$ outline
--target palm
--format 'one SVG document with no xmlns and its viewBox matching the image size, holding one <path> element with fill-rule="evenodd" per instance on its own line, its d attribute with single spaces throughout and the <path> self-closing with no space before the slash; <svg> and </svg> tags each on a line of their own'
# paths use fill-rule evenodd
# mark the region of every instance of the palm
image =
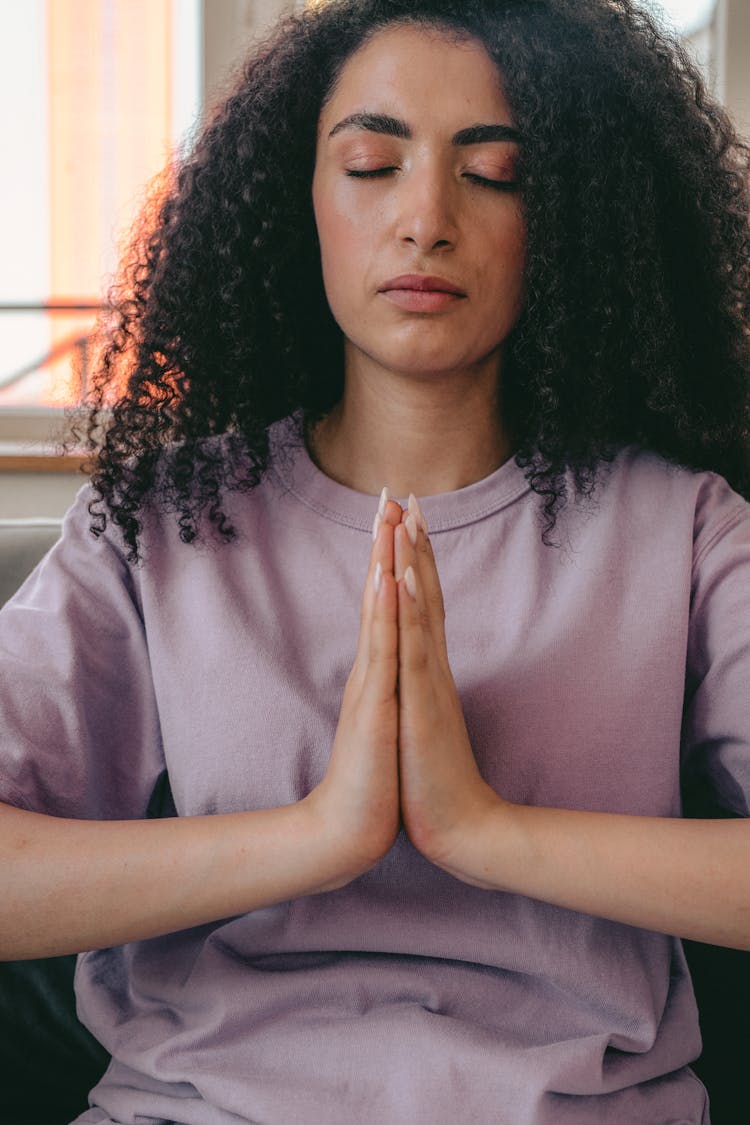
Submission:
<svg viewBox="0 0 750 1125">
<path fill-rule="evenodd" d="M 483 812 L 502 801 L 482 779 L 472 751 L 459 698 L 450 667 L 445 636 L 443 597 L 429 537 L 413 523 L 412 533 L 417 530 L 416 546 L 409 539 L 406 513 L 395 533 L 395 574 L 399 587 L 398 663 L 399 727 L 398 737 L 401 814 L 406 831 L 415 846 L 434 862 L 446 861 Z M 408 593 L 405 575 L 410 566 L 416 578 L 416 599 Z"/>
</svg>

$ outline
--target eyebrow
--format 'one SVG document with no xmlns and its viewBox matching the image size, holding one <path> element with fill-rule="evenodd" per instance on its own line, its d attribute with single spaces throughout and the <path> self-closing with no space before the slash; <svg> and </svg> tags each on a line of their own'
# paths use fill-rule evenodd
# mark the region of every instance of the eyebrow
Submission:
<svg viewBox="0 0 750 1125">
<path fill-rule="evenodd" d="M 404 121 L 386 114 L 362 112 L 349 115 L 336 124 L 329 134 L 329 139 L 345 130 L 351 129 L 379 133 L 403 139 L 411 139 L 412 131 Z M 457 132 L 451 139 L 452 145 L 463 146 L 492 142 L 521 142 L 522 134 L 514 127 L 504 124 L 475 124 Z"/>
</svg>

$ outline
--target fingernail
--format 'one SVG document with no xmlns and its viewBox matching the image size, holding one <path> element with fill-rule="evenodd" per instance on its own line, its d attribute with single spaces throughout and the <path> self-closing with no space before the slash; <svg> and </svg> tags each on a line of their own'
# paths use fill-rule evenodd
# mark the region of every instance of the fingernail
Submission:
<svg viewBox="0 0 750 1125">
<path fill-rule="evenodd" d="M 413 546 L 416 546 L 417 542 L 418 531 L 417 524 L 413 515 L 410 513 L 406 518 L 405 523 L 406 529 L 410 540 Z"/>
<path fill-rule="evenodd" d="M 379 503 L 378 512 L 382 519 L 385 515 L 386 505 L 391 496 L 388 488 L 384 487 L 382 490 Z"/>
<path fill-rule="evenodd" d="M 373 541 L 376 540 L 379 528 L 382 522 L 381 514 L 378 512 L 375 517 L 373 525 L 372 534 Z"/>
<path fill-rule="evenodd" d="M 412 599 L 416 600 L 416 577 L 413 569 L 410 565 L 406 570 L 404 577 L 407 590 Z"/>
<path fill-rule="evenodd" d="M 418 525 L 422 527 L 423 531 L 427 534 L 427 526 L 426 521 L 416 497 L 412 492 L 409 496 L 408 507 L 410 512 L 414 517 Z"/>
<path fill-rule="evenodd" d="M 378 594 L 381 583 L 382 577 L 382 567 L 380 561 L 376 565 L 374 576 L 374 585 L 375 593 Z"/>
</svg>

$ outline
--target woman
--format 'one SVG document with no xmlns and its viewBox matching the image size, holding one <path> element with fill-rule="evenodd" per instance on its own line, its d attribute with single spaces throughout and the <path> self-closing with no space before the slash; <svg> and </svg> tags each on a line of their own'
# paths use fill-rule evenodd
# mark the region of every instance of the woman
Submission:
<svg viewBox="0 0 750 1125">
<path fill-rule="evenodd" d="M 701 1050 L 696 1008 L 679 937 L 750 949 L 748 618 L 750 523 L 748 460 L 748 214 L 744 152 L 684 56 L 627 2 L 449 3 L 444 0 L 346 0 L 284 22 L 248 64 L 235 92 L 198 141 L 133 261 L 115 335 L 102 363 L 92 433 L 123 367 L 128 376 L 91 478 L 68 517 L 62 541 L 3 613 L 2 955 L 13 958 L 79 950 L 78 1012 L 114 1058 L 80 1122 L 505 1122 L 509 1125 L 650 1121 L 709 1122 L 707 1094 L 689 1067 Z M 737 820 L 682 820 L 682 793 L 707 792 Z M 155 810 L 167 776 L 175 804 Z"/>
</svg>

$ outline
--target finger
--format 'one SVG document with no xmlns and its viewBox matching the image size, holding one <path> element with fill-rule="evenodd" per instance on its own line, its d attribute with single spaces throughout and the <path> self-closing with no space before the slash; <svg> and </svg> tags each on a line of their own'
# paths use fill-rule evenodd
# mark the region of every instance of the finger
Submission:
<svg viewBox="0 0 750 1125">
<path fill-rule="evenodd" d="M 427 698 L 430 676 L 430 667 L 434 652 L 424 606 L 422 589 L 413 565 L 409 563 L 402 578 L 398 582 L 398 637 L 399 691 L 403 698 Z"/>
<path fill-rule="evenodd" d="M 438 649 L 447 662 L 447 643 L 445 629 L 446 614 L 443 593 L 430 538 L 420 531 L 417 549 L 417 574 L 422 587 L 431 633 Z"/>
<path fill-rule="evenodd" d="M 406 524 L 402 523 L 394 531 L 394 576 L 400 590 L 405 587 L 412 601 L 407 606 L 409 623 L 416 621 L 429 635 L 425 640 L 431 639 L 430 623 L 424 596 L 424 588 L 419 578 L 418 552 L 411 540 Z M 401 596 L 399 592 L 399 609 L 401 606 Z"/>
<path fill-rule="evenodd" d="M 364 665 L 362 687 L 363 699 L 376 707 L 392 698 L 396 689 L 399 665 L 399 634 L 397 604 L 398 600 L 398 591 L 392 571 L 384 571 L 380 577 L 378 589 L 374 597 L 373 612 L 365 635 L 366 651 L 366 661 Z"/>
<path fill-rule="evenodd" d="M 413 546 L 410 542 L 406 526 L 402 521 L 394 530 L 394 575 L 397 582 L 403 580 L 406 569 L 410 565 L 416 565 L 416 554 Z"/>
<path fill-rule="evenodd" d="M 392 531 L 401 519 L 402 509 L 396 501 L 391 500 L 388 488 L 384 487 L 381 493 L 372 531 L 373 542 L 367 579 L 363 597 L 360 632 L 357 658 L 362 664 L 366 660 L 370 642 L 369 632 L 371 625 L 379 583 L 383 575 L 392 574 L 394 564 Z M 388 530 L 381 533 L 381 528 L 384 524 Z"/>
<path fill-rule="evenodd" d="M 363 597 L 362 616 L 362 624 L 366 625 L 371 620 L 380 579 L 384 575 L 393 574 L 394 564 L 394 527 L 392 523 L 382 519 L 377 528 L 370 555 L 368 574 Z"/>
<path fill-rule="evenodd" d="M 401 521 L 402 513 L 402 509 L 398 503 L 390 498 L 390 493 L 388 488 L 384 487 L 381 493 L 377 512 L 374 519 L 373 530 L 373 539 L 375 539 L 381 522 L 387 522 L 395 527 Z"/>
<path fill-rule="evenodd" d="M 403 512 L 400 504 L 396 501 L 390 498 L 390 492 L 386 486 L 381 494 L 380 506 L 379 509 L 385 520 L 389 522 L 395 527 L 401 520 Z"/>
<path fill-rule="evenodd" d="M 402 557 L 397 546 L 395 573 L 397 579 L 403 576 L 408 565 L 413 565 L 420 585 L 424 608 L 431 635 L 439 654 L 447 662 L 448 658 L 445 631 L 445 610 L 443 594 L 431 542 L 425 529 L 426 525 L 417 501 L 413 494 L 409 497 L 409 510 L 404 515 L 402 522 L 407 532 L 412 549 L 412 554 L 404 548 Z"/>
<path fill-rule="evenodd" d="M 393 525 L 390 520 L 382 520 L 377 528 L 377 533 L 372 545 L 367 576 L 362 600 L 360 630 L 356 662 L 363 675 L 370 653 L 372 623 L 377 612 L 388 612 L 390 607 L 395 614 L 396 606 L 395 592 L 391 594 L 390 603 L 386 592 L 382 603 L 378 603 L 379 587 L 383 583 L 383 579 L 389 576 L 393 585 L 394 548 L 393 539 Z M 396 503 L 395 507 L 400 509 Z"/>
</svg>

